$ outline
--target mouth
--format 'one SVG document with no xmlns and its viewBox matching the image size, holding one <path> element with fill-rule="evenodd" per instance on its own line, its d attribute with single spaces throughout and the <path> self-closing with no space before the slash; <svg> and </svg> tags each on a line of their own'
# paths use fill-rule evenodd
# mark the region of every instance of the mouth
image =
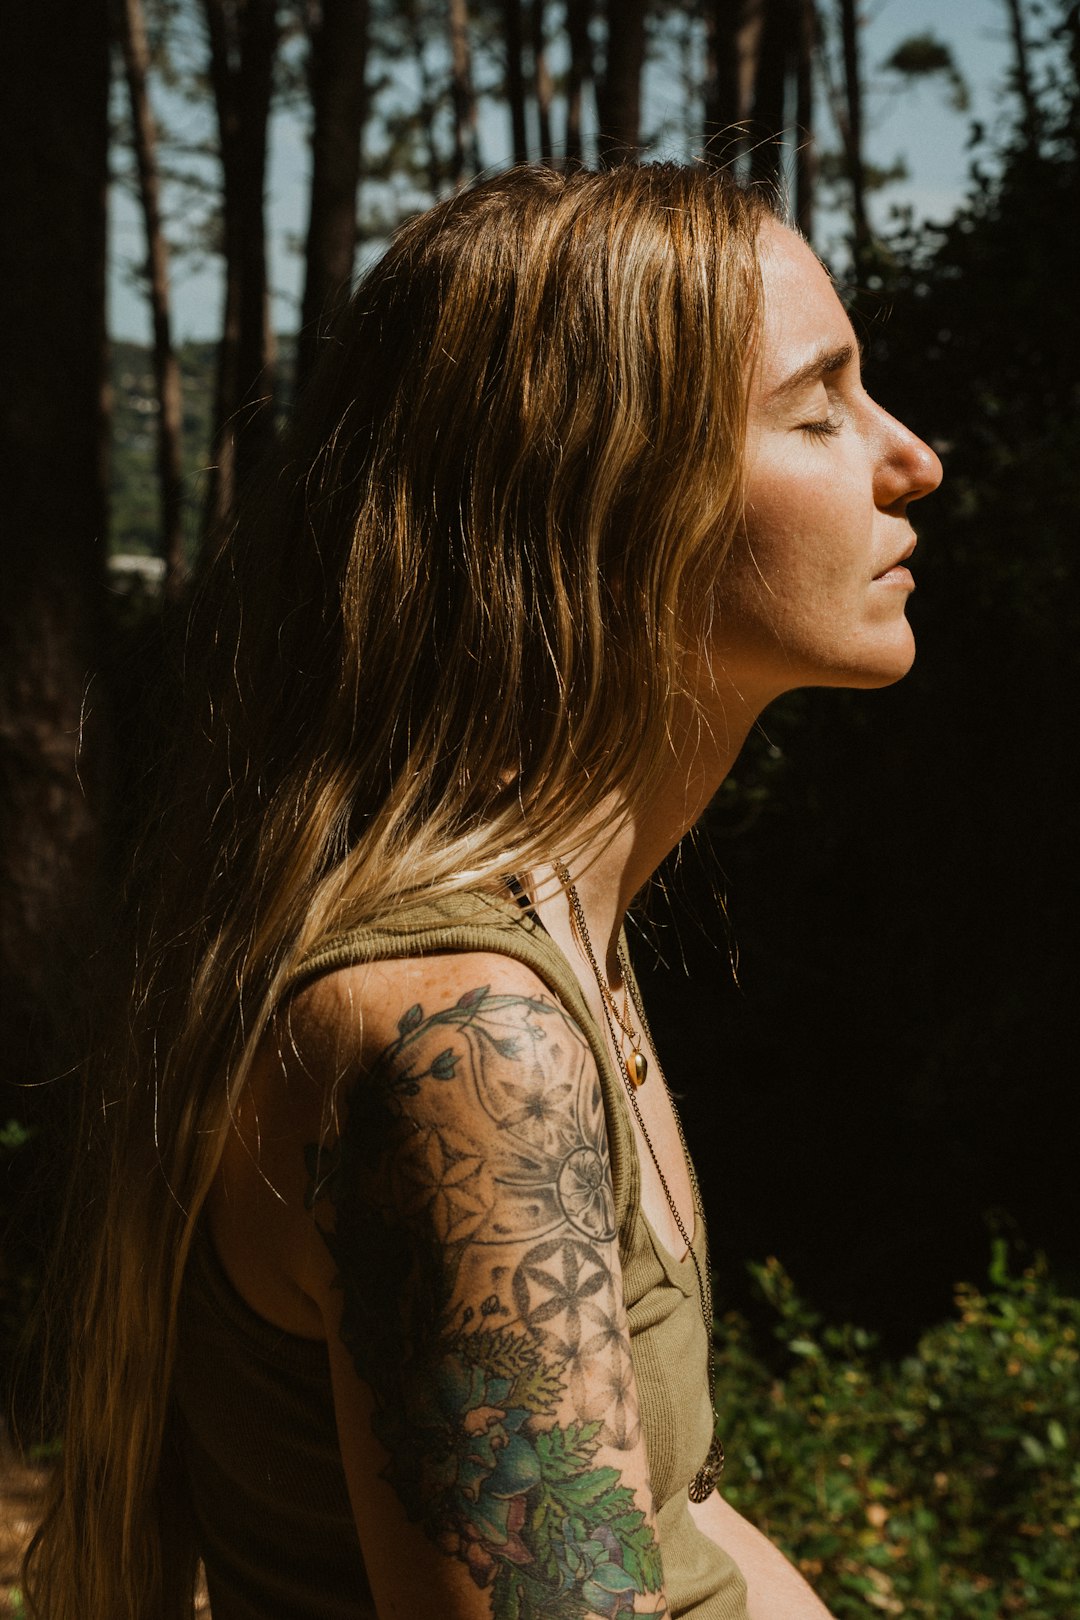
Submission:
<svg viewBox="0 0 1080 1620">
<path fill-rule="evenodd" d="M 911 577 L 910 572 L 904 565 L 912 555 L 916 548 L 917 540 L 913 534 L 904 552 L 887 567 L 874 577 L 874 581 L 887 581 L 891 579 L 910 581 Z"/>
</svg>

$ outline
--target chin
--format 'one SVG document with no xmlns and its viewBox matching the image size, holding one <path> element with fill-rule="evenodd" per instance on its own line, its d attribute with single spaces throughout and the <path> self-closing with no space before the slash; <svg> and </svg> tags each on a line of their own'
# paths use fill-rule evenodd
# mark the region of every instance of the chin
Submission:
<svg viewBox="0 0 1080 1620">
<path fill-rule="evenodd" d="M 858 658 L 839 659 L 827 673 L 823 671 L 819 679 L 809 684 L 841 688 L 872 690 L 889 686 L 901 680 L 911 670 L 915 657 L 915 641 L 905 620 L 902 631 L 884 643 L 868 644 L 859 649 Z"/>
<path fill-rule="evenodd" d="M 896 649 L 891 655 L 870 661 L 862 668 L 853 668 L 846 678 L 842 677 L 830 684 L 868 690 L 883 688 L 896 683 L 906 676 L 915 662 L 915 644 L 910 637 L 905 647 Z"/>
</svg>

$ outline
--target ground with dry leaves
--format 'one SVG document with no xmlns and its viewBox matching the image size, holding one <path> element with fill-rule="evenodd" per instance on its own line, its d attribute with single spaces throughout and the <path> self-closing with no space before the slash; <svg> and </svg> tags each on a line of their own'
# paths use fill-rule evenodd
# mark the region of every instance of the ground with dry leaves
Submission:
<svg viewBox="0 0 1080 1620">
<path fill-rule="evenodd" d="M 0 1423 L 0 1620 L 18 1620 L 23 1611 L 18 1599 L 18 1573 L 20 1560 L 35 1526 L 47 1478 L 47 1469 L 26 1466 L 17 1459 Z M 211 1620 L 210 1609 L 202 1583 L 196 1608 L 196 1620 Z"/>
<path fill-rule="evenodd" d="M 0 1617 L 14 1617 L 20 1613 L 17 1597 L 19 1563 L 36 1523 L 47 1475 L 46 1469 L 25 1466 L 16 1459 L 3 1432 L 0 1427 Z"/>
</svg>

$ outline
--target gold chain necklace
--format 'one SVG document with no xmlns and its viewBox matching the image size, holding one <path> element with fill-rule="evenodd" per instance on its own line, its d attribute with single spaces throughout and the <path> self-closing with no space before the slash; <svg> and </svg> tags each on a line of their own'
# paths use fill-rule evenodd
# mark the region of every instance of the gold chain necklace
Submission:
<svg viewBox="0 0 1080 1620">
<path fill-rule="evenodd" d="M 695 1270 L 707 1344 L 707 1373 L 709 1397 L 714 1419 L 714 1433 L 706 1458 L 687 1488 L 691 1502 L 702 1503 L 711 1494 L 724 1467 L 724 1447 L 715 1432 L 717 1418 L 714 1403 L 715 1373 L 713 1339 L 713 1315 L 711 1281 L 707 1251 L 704 1273 L 693 1249 L 692 1241 L 671 1192 L 636 1097 L 636 1088 L 643 1082 L 647 1065 L 641 1050 L 634 1050 L 623 1066 L 624 1083 L 633 1112 L 655 1168 L 672 1216 Z M 613 1048 L 622 1053 L 615 1023 L 632 1042 L 637 1038 L 630 1035 L 615 1009 L 613 995 L 601 971 L 591 941 L 579 896 L 564 861 L 557 859 L 551 864 L 567 895 L 573 927 L 601 992 L 601 1002 Z M 655 1055 L 656 1048 L 644 1010 L 635 992 L 633 977 L 620 940 L 617 951 L 629 1008 L 631 1002 Z M 661 1082 L 668 1096 L 690 1180 L 696 1218 L 701 1202 L 696 1174 L 688 1149 L 679 1112 L 657 1062 Z M 641 1078 L 637 1080 L 635 1059 L 641 1060 Z"/>
<path fill-rule="evenodd" d="M 619 960 L 624 982 L 625 1016 L 620 1015 L 614 994 L 595 957 L 579 896 L 565 865 L 561 860 L 555 860 L 552 865 L 567 895 L 573 931 L 590 964 L 600 991 L 605 1014 L 616 1050 L 622 1055 L 622 1043 L 617 1039 L 611 1026 L 613 1018 L 630 1047 L 629 1055 L 623 1059 L 624 1073 L 632 1088 L 631 1093 L 644 1083 L 648 1070 L 648 1062 L 639 1045 L 640 1036 L 629 1023 L 630 983 L 619 946 Z"/>
</svg>

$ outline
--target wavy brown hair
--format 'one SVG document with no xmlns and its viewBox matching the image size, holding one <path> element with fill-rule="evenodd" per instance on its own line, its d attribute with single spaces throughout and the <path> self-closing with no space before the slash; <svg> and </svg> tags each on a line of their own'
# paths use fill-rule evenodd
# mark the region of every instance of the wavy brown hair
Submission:
<svg viewBox="0 0 1080 1620">
<path fill-rule="evenodd" d="M 739 520 L 747 377 L 761 309 L 756 237 L 767 202 L 705 167 L 665 164 L 566 174 L 526 167 L 487 180 L 406 224 L 358 288 L 295 412 L 282 449 L 202 568 L 189 632 L 185 726 L 139 872 L 145 896 L 134 990 L 125 1000 L 122 1034 L 92 1066 L 87 1132 L 97 1191 L 76 1196 L 69 1234 L 90 1225 L 73 1297 L 62 1460 L 23 1577 L 31 1612 L 48 1620 L 153 1620 L 191 1614 L 194 1558 L 172 1460 L 169 1389 L 184 1263 L 252 1058 L 291 968 L 318 937 L 377 916 L 409 895 L 458 891 L 573 849 L 584 822 L 613 792 L 633 804 L 664 768 L 691 639 L 704 632 L 721 562 Z"/>
</svg>

